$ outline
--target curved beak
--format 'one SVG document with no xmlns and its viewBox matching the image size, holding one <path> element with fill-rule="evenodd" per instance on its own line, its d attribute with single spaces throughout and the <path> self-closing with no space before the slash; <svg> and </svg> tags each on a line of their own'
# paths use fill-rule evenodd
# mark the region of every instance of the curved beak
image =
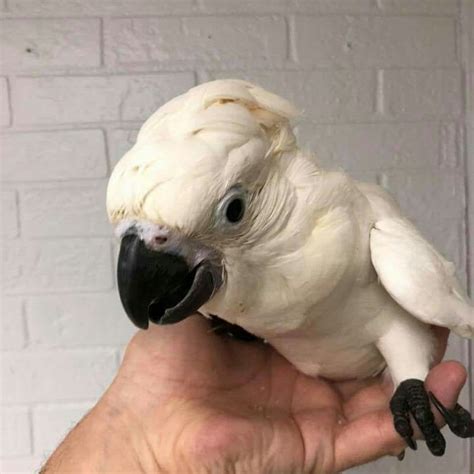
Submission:
<svg viewBox="0 0 474 474">
<path fill-rule="evenodd" d="M 221 271 L 219 267 L 206 260 L 202 261 L 192 269 L 183 257 L 174 253 L 152 250 L 148 249 L 143 240 L 136 234 L 126 234 L 122 239 L 117 268 L 118 285 L 121 301 L 128 316 L 135 325 L 142 329 L 148 329 L 149 321 L 159 324 L 170 324 L 178 322 L 193 314 L 213 296 L 222 283 Z"/>
</svg>

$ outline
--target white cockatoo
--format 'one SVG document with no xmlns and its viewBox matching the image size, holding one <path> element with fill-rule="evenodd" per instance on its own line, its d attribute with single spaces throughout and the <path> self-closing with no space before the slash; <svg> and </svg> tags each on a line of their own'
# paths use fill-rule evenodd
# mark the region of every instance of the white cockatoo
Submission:
<svg viewBox="0 0 474 474">
<path fill-rule="evenodd" d="M 474 309 L 455 276 L 453 264 L 445 260 L 402 213 L 392 198 L 379 186 L 356 181 L 343 172 L 322 169 L 311 155 L 298 147 L 290 122 L 297 112 L 289 102 L 253 84 L 239 80 L 219 80 L 199 85 L 161 107 L 143 124 L 134 146 L 117 164 L 110 179 L 107 196 L 108 215 L 121 241 L 118 269 L 119 292 L 127 314 L 138 327 L 147 328 L 150 321 L 160 324 L 175 323 L 198 311 L 207 317 L 216 316 L 265 340 L 303 373 L 332 379 L 365 378 L 379 374 L 386 366 L 396 387 L 391 403 L 396 431 L 414 448 L 409 413 L 414 416 L 433 455 L 443 455 L 446 441 L 435 426 L 424 384 L 433 357 L 434 343 L 429 325 L 443 326 L 466 338 L 474 337 Z M 458 405 L 449 411 L 432 397 L 453 432 L 462 437 L 474 436 L 474 425 L 468 412 Z"/>
</svg>

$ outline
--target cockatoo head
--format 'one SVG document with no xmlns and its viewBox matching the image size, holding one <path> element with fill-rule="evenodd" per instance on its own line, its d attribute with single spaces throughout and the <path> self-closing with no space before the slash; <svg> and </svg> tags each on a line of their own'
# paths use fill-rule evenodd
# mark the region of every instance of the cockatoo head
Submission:
<svg viewBox="0 0 474 474">
<path fill-rule="evenodd" d="M 138 135 L 136 143 L 117 164 L 110 178 L 107 195 L 107 208 L 110 221 L 115 225 L 121 244 L 118 266 L 118 282 L 121 299 L 130 318 L 138 327 L 147 328 L 149 320 L 164 324 L 178 321 L 193 313 L 214 296 L 226 279 L 226 255 L 256 244 L 276 220 L 284 219 L 283 202 L 275 197 L 275 161 L 296 149 L 295 139 L 289 121 L 297 112 L 287 101 L 252 84 L 238 80 L 219 80 L 199 85 L 164 105 L 145 122 Z"/>
</svg>

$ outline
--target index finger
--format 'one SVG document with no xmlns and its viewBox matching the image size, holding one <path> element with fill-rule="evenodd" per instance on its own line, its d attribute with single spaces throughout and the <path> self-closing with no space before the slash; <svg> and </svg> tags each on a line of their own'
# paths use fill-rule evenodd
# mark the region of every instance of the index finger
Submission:
<svg viewBox="0 0 474 474">
<path fill-rule="evenodd" d="M 394 428 L 392 415 L 388 408 L 374 411 L 353 420 L 342 426 L 336 438 L 335 449 L 336 470 L 341 471 L 357 465 L 366 463 L 387 455 L 398 455 L 406 446 L 404 440 L 397 434 Z M 466 372 L 462 365 L 456 362 L 445 362 L 433 368 L 426 380 L 426 389 L 433 392 L 445 407 L 451 408 L 456 404 L 459 394 L 466 380 Z M 438 425 L 442 425 L 443 421 L 435 409 L 433 411 Z M 420 437 L 419 431 L 415 430 L 416 435 Z"/>
</svg>

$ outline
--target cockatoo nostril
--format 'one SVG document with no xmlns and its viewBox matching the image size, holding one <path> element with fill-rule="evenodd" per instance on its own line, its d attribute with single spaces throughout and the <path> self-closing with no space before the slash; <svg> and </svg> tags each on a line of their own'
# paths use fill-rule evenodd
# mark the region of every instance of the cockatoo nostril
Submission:
<svg viewBox="0 0 474 474">
<path fill-rule="evenodd" d="M 166 243 L 168 239 L 164 236 L 158 236 L 154 237 L 154 242 L 158 245 L 162 245 Z"/>
</svg>

